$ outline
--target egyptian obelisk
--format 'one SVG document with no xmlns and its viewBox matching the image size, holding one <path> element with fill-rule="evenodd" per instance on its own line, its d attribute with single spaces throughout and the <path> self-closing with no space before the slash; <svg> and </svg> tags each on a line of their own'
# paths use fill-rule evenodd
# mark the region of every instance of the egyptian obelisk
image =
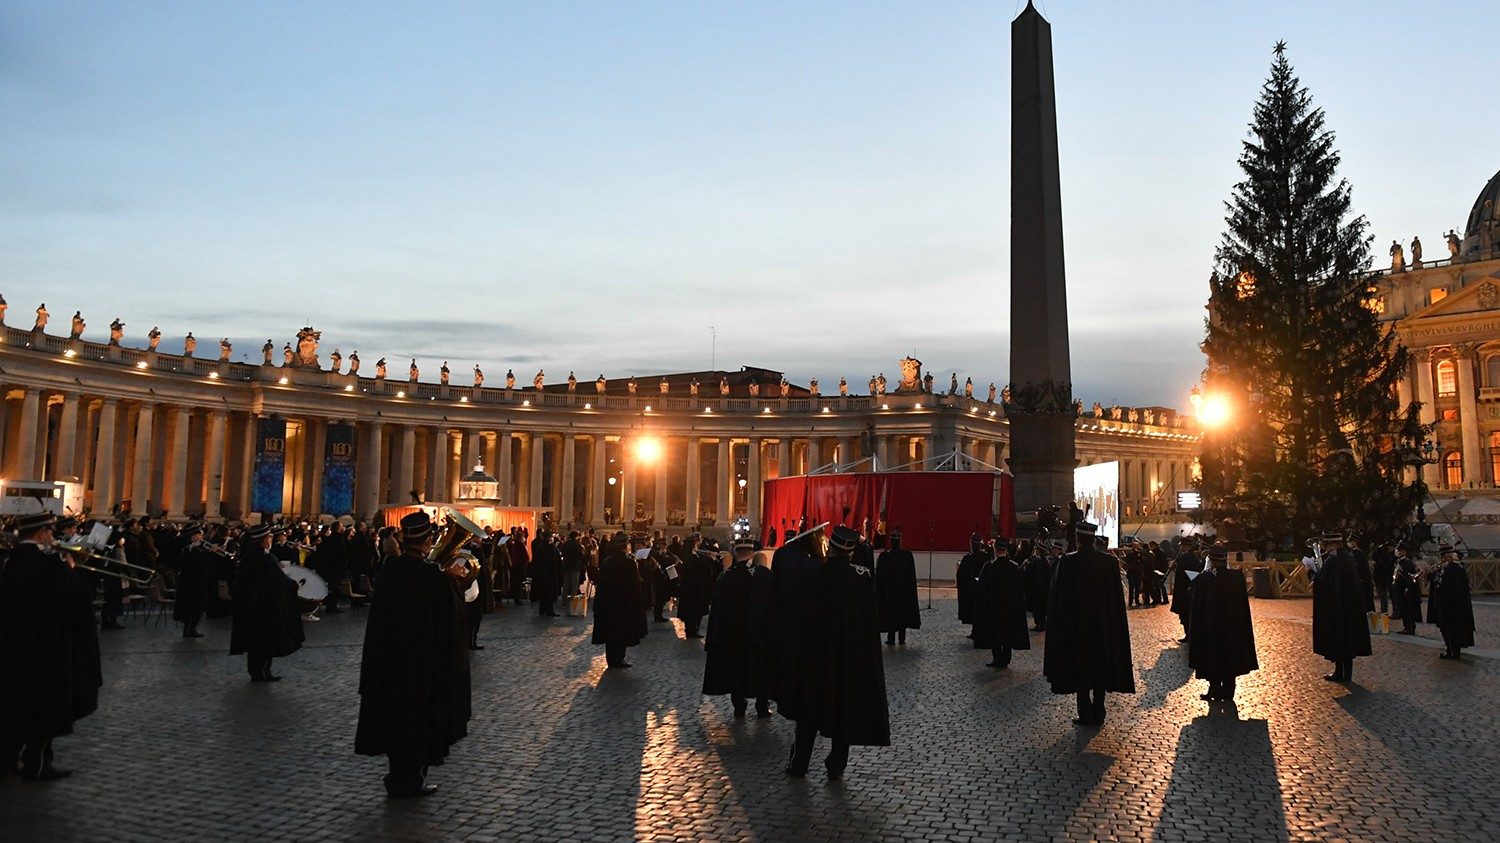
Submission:
<svg viewBox="0 0 1500 843">
<path fill-rule="evenodd" d="M 1075 409 L 1072 398 L 1056 115 L 1050 25 L 1030 3 L 1012 23 L 1011 224 L 1011 292 L 1010 387 L 1005 407 L 1011 428 L 1009 465 L 1014 475 L 1015 506 L 1020 513 L 1050 505 L 1062 505 L 1073 497 L 1073 470 L 1076 464 L 1074 434 Z"/>
</svg>

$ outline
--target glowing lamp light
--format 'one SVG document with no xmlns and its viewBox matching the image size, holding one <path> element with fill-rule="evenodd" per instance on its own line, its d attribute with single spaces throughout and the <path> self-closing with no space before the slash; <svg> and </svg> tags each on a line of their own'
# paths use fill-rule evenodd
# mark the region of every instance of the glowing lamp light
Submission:
<svg viewBox="0 0 1500 843">
<path fill-rule="evenodd" d="M 824 406 L 826 407 L 823 407 L 821 412 L 825 414 L 827 414 L 831 412 L 831 408 Z"/>
<path fill-rule="evenodd" d="M 616 485 L 617 481 L 616 477 L 610 476 L 612 477 L 607 478 L 607 484 L 611 486 Z"/>
<path fill-rule="evenodd" d="M 888 410 L 890 409 L 889 404 L 882 404 L 881 407 L 882 410 Z"/>
<path fill-rule="evenodd" d="M 648 413 L 652 411 L 652 407 L 651 405 L 647 405 L 644 407 L 644 411 Z"/>
<path fill-rule="evenodd" d="M 769 407 L 765 407 L 762 411 L 763 414 L 767 414 L 771 413 L 771 409 Z"/>
<path fill-rule="evenodd" d="M 1229 422 L 1233 411 L 1232 405 L 1228 397 L 1219 393 L 1209 393 L 1202 395 L 1197 407 L 1197 417 L 1200 424 L 1207 429 L 1220 428 Z"/>
<path fill-rule="evenodd" d="M 634 449 L 636 458 L 640 461 L 646 463 L 654 463 L 661 457 L 663 450 L 661 441 L 653 437 L 643 437 L 636 441 Z"/>
<path fill-rule="evenodd" d="M 209 379 L 219 379 L 219 372 L 211 372 L 207 375 Z"/>
<path fill-rule="evenodd" d="M 460 396 L 460 402 L 463 403 L 468 403 L 468 397 L 466 396 Z"/>
<path fill-rule="evenodd" d="M 585 403 L 584 407 L 582 407 L 586 410 L 591 410 L 592 408 L 592 404 L 590 403 Z"/>
<path fill-rule="evenodd" d="M 528 398 L 527 400 L 523 400 L 522 405 L 524 407 L 531 407 L 531 403 Z"/>
<path fill-rule="evenodd" d="M 349 392 L 354 392 L 354 384 L 350 384 L 345 386 L 344 391 Z"/>
<path fill-rule="evenodd" d="M 136 363 L 136 368 L 140 370 L 144 370 L 148 368 L 148 363 L 145 361 L 140 361 Z"/>
<path fill-rule="evenodd" d="M 398 398 L 405 398 L 406 394 L 404 390 L 400 390 L 396 393 Z"/>
<path fill-rule="evenodd" d="M 290 379 L 284 376 L 279 379 L 278 383 L 282 385 L 287 385 Z"/>
<path fill-rule="evenodd" d="M 67 358 L 72 358 L 76 356 L 76 352 L 72 349 L 66 349 L 63 355 Z"/>
<path fill-rule="evenodd" d="M 921 403 L 917 403 L 914 409 L 918 410 L 922 410 L 923 409 L 923 405 Z"/>
</svg>

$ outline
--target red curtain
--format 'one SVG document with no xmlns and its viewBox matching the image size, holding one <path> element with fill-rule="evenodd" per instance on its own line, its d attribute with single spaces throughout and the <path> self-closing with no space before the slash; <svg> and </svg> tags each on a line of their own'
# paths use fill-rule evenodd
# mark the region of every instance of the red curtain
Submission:
<svg viewBox="0 0 1500 843">
<path fill-rule="evenodd" d="M 966 551 L 970 534 L 977 532 L 983 537 L 1015 535 L 1015 517 L 1010 474 L 986 472 L 889 472 L 795 476 L 768 480 L 763 486 L 763 541 L 773 544 L 771 531 L 795 527 L 804 516 L 809 526 L 827 521 L 832 525 L 845 524 L 869 534 L 883 520 L 886 531 L 898 525 L 903 528 L 905 546 L 913 550 Z"/>
</svg>

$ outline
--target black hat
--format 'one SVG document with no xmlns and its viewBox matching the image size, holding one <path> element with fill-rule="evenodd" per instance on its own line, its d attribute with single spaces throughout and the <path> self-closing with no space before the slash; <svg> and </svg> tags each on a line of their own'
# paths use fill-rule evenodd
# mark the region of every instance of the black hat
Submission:
<svg viewBox="0 0 1500 843">
<path fill-rule="evenodd" d="M 425 539 L 433 530 L 431 518 L 425 511 L 418 510 L 402 517 L 399 521 L 402 533 L 402 541 L 409 543 L 418 543 Z"/>
<path fill-rule="evenodd" d="M 186 536 L 190 536 L 197 533 L 202 533 L 205 529 L 203 524 L 195 522 L 185 525 L 182 530 L 182 534 Z"/>
<path fill-rule="evenodd" d="M 1075 532 L 1081 535 L 1095 536 L 1098 530 L 1098 525 L 1094 523 L 1085 521 L 1081 521 L 1075 527 Z"/>
<path fill-rule="evenodd" d="M 70 516 L 66 516 L 58 519 L 54 525 L 54 530 L 58 532 L 62 532 L 78 526 L 79 522 L 77 518 Z"/>
<path fill-rule="evenodd" d="M 814 533 L 820 533 L 828 526 L 829 522 L 825 521 L 813 527 L 806 529 L 787 539 L 784 544 L 790 545 L 807 536 Z"/>
<path fill-rule="evenodd" d="M 18 534 L 23 535 L 43 529 L 53 527 L 57 517 L 49 511 L 20 516 L 15 520 L 14 527 Z"/>
<path fill-rule="evenodd" d="M 972 533 L 969 540 L 972 545 L 982 544 L 983 540 L 981 536 L 976 532 Z"/>
<path fill-rule="evenodd" d="M 1454 545 L 1444 544 L 1440 544 L 1438 547 L 1438 552 L 1439 556 L 1456 552 Z"/>
<path fill-rule="evenodd" d="M 834 528 L 830 537 L 830 546 L 835 549 L 845 551 L 852 551 L 860 541 L 860 534 L 854 529 L 841 525 Z"/>
<path fill-rule="evenodd" d="M 667 537 L 663 535 L 658 535 L 653 537 L 652 542 L 653 546 L 658 545 L 663 545 L 667 544 Z"/>
<path fill-rule="evenodd" d="M 1208 550 L 1208 556 L 1211 561 L 1227 561 L 1228 557 L 1228 548 L 1222 545 L 1215 545 Z"/>
<path fill-rule="evenodd" d="M 733 548 L 737 551 L 744 550 L 754 551 L 756 546 L 755 540 L 748 537 L 743 537 L 734 542 Z"/>
<path fill-rule="evenodd" d="M 995 554 L 998 556 L 1008 556 L 1009 552 L 1009 544 L 1002 540 L 996 542 L 994 548 Z"/>
<path fill-rule="evenodd" d="M 1321 541 L 1329 543 L 1341 543 L 1344 541 L 1344 537 L 1342 533 L 1338 531 L 1325 531 L 1321 537 Z"/>
<path fill-rule="evenodd" d="M 272 528 L 270 524 L 263 523 L 249 528 L 246 532 L 246 537 L 254 542 L 263 539 L 272 534 Z"/>
</svg>

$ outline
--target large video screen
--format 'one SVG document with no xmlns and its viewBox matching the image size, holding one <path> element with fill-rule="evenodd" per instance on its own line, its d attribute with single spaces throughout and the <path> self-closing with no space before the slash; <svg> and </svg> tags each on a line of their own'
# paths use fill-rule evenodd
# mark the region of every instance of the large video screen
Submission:
<svg viewBox="0 0 1500 843">
<path fill-rule="evenodd" d="M 1077 467 L 1074 471 L 1074 499 L 1079 508 L 1087 512 L 1087 520 L 1099 525 L 1098 535 L 1108 537 L 1110 548 L 1119 547 L 1120 537 L 1119 479 L 1120 473 L 1118 461 L 1097 464 Z"/>
</svg>

